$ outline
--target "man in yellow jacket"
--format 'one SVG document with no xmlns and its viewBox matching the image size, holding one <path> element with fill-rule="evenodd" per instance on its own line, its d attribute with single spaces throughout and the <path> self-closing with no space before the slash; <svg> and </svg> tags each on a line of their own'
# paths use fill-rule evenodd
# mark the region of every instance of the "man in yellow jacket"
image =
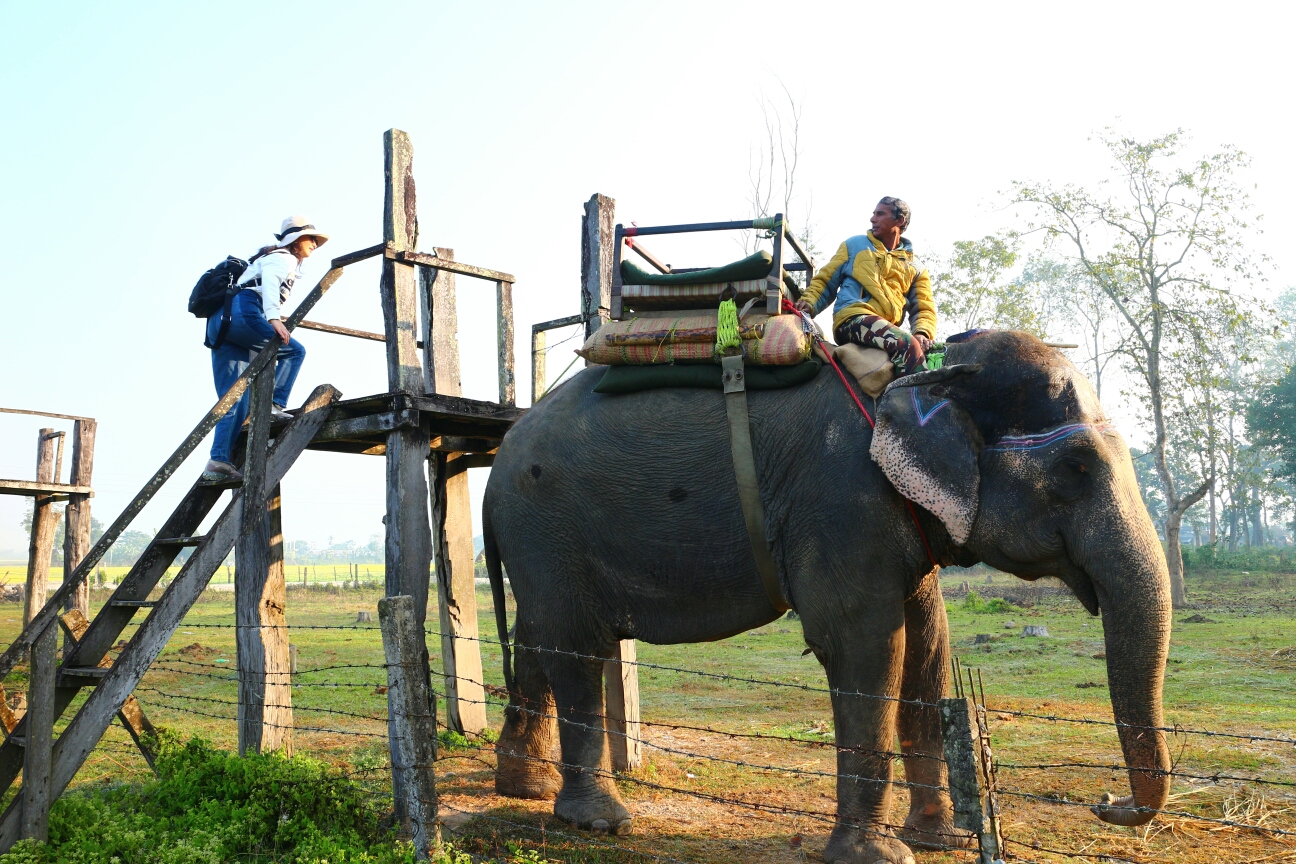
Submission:
<svg viewBox="0 0 1296 864">
<path fill-rule="evenodd" d="M 872 231 L 844 241 L 828 264 L 816 274 L 796 305 L 809 315 L 819 314 L 835 298 L 833 326 L 836 343 L 850 342 L 884 349 L 905 375 L 924 367 L 925 353 L 936 333 L 936 315 L 928 272 L 915 261 L 911 242 L 902 236 L 911 219 L 910 206 L 896 197 L 883 197 L 871 216 Z M 907 314 L 912 335 L 900 328 Z"/>
</svg>

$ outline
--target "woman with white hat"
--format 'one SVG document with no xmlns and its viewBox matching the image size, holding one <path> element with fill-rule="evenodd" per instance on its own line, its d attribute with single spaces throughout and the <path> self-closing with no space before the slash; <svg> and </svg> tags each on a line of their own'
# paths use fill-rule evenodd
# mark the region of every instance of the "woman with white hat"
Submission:
<svg viewBox="0 0 1296 864">
<path fill-rule="evenodd" d="M 281 309 L 301 271 L 301 263 L 329 238 L 304 217 L 296 216 L 284 220 L 273 244 L 259 250 L 238 282 L 239 292 L 232 298 L 231 315 L 224 338 L 220 339 L 222 315 L 207 319 L 207 345 L 212 347 L 213 376 L 218 396 L 225 393 L 246 368 L 254 354 L 277 338 L 283 343 L 277 352 L 272 414 L 275 419 L 292 419 L 285 409 L 305 355 L 305 348 L 292 337 L 283 322 Z M 210 455 L 203 475 L 209 479 L 241 479 L 241 474 L 231 462 L 231 449 L 249 411 L 249 392 L 245 394 L 217 425 Z"/>
</svg>

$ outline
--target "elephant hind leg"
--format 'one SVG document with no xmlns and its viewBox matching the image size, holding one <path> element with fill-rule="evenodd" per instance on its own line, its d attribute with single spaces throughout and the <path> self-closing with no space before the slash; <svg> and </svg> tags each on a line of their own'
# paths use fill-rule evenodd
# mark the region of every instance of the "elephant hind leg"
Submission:
<svg viewBox="0 0 1296 864">
<path fill-rule="evenodd" d="M 496 745 L 497 761 L 495 783 L 497 794 L 509 797 L 546 800 L 555 799 L 562 785 L 562 778 L 556 767 L 558 738 L 554 695 L 535 651 L 517 650 L 514 646 L 514 683 L 499 740 Z M 524 645 L 529 644 L 520 625 L 515 643 Z"/>
<path fill-rule="evenodd" d="M 971 833 L 955 827 L 953 806 L 947 790 L 948 780 L 947 769 L 942 759 L 943 747 L 938 709 L 931 706 L 944 696 L 949 685 L 950 655 L 947 617 L 939 586 L 939 570 L 934 570 L 923 579 L 918 591 L 905 602 L 905 653 L 901 692 L 902 699 L 930 703 L 923 706 L 902 702 L 899 713 L 899 728 L 906 778 L 909 784 L 910 809 L 900 836 L 911 846 L 936 849 L 974 847 L 975 839 Z"/>
</svg>

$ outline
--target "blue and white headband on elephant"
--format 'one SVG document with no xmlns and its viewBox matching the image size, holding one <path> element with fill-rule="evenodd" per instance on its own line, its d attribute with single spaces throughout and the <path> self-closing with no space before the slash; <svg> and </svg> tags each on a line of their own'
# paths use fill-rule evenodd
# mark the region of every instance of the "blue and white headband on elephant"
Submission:
<svg viewBox="0 0 1296 864">
<path fill-rule="evenodd" d="M 1095 424 L 1077 423 L 1064 425 L 1043 432 L 1014 436 L 1005 436 L 993 445 L 986 446 L 985 451 L 1034 450 L 1053 444 L 1081 431 L 1092 430 L 1100 434 L 1112 429 L 1110 423 Z"/>
</svg>

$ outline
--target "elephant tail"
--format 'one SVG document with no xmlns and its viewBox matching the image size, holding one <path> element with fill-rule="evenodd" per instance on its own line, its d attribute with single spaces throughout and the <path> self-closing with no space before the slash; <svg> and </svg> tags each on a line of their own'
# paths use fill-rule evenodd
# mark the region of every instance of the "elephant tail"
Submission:
<svg viewBox="0 0 1296 864">
<path fill-rule="evenodd" d="M 512 693 L 514 689 L 505 594 L 503 582 L 503 568 L 491 523 L 489 509 L 483 506 L 483 537 L 485 560 L 492 592 L 498 633 L 502 654 L 503 675 L 507 689 Z"/>
</svg>

